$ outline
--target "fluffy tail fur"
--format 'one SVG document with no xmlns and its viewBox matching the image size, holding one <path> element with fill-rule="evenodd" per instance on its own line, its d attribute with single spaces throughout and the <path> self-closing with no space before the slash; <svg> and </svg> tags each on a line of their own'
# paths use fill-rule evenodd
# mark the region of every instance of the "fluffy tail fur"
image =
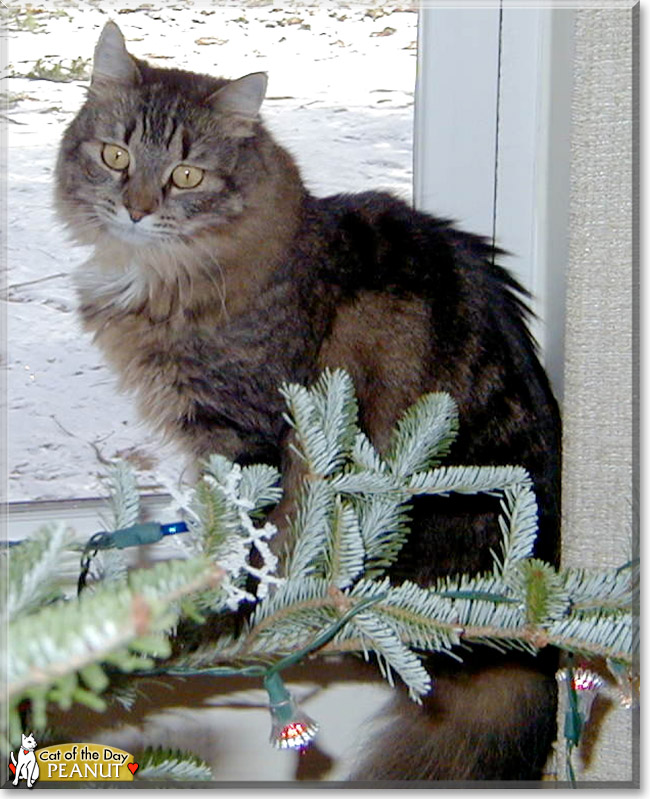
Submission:
<svg viewBox="0 0 650 799">
<path fill-rule="evenodd" d="M 352 779 L 356 781 L 445 780 L 539 780 L 555 737 L 556 725 L 556 684 L 550 668 L 542 670 L 531 663 L 506 661 L 482 667 L 441 668 L 437 661 L 431 672 L 435 677 L 433 690 L 419 707 L 402 694 L 390 703 L 385 714 L 386 725 L 379 739 L 371 742 L 368 755 L 358 767 Z"/>
</svg>

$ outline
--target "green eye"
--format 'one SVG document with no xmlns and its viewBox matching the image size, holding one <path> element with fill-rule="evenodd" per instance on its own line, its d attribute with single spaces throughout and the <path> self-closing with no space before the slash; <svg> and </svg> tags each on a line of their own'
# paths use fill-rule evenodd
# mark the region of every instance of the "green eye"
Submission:
<svg viewBox="0 0 650 799">
<path fill-rule="evenodd" d="M 191 189 L 197 187 L 202 181 L 204 174 L 203 170 L 199 168 L 187 165 L 181 164 L 174 169 L 171 176 L 173 184 L 178 188 L 183 189 Z"/>
<path fill-rule="evenodd" d="M 126 149 L 117 145 L 107 143 L 103 145 L 102 152 L 102 158 L 105 164 L 110 168 L 117 171 L 122 171 L 128 168 L 130 161 L 130 155 Z"/>
</svg>

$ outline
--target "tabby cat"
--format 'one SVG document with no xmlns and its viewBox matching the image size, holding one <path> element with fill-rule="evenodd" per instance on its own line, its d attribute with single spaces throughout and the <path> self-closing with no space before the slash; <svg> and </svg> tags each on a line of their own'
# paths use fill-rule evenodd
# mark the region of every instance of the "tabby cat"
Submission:
<svg viewBox="0 0 650 799">
<path fill-rule="evenodd" d="M 417 211 L 389 194 L 374 192 L 318 198 L 307 192 L 292 157 L 275 142 L 258 117 L 266 86 L 266 75 L 257 72 L 234 81 L 152 66 L 129 55 L 118 27 L 109 21 L 96 46 L 90 94 L 63 137 L 56 173 L 58 210 L 77 242 L 94 245 L 94 254 L 76 275 L 81 317 L 147 419 L 178 442 L 193 459 L 218 452 L 241 463 L 266 462 L 282 467 L 289 496 L 296 478 L 278 386 L 285 381 L 309 384 L 326 367 L 344 367 L 355 381 L 363 427 L 380 450 L 399 415 L 424 392 L 448 391 L 460 405 L 460 434 L 452 448 L 450 463 L 523 464 L 533 476 L 540 506 L 540 534 L 535 555 L 556 563 L 558 553 L 560 430 L 558 410 L 526 326 L 527 312 L 519 285 L 494 261 L 494 251 L 482 238 L 459 231 L 447 221 Z M 429 661 L 437 686 L 422 709 L 398 697 L 392 724 L 358 771 L 359 779 L 482 780 L 538 779 L 555 734 L 553 659 L 506 656 L 478 648 L 459 666 L 449 658 Z M 423 499 L 414 510 L 414 530 L 394 570 L 394 580 L 409 578 L 425 584 L 442 575 L 492 569 L 490 550 L 499 541 L 494 497 Z"/>
</svg>

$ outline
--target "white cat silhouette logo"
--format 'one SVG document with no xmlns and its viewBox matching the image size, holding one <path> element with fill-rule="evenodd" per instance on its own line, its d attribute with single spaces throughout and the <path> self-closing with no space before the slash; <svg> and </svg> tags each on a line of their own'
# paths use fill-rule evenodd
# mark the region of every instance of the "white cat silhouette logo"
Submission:
<svg viewBox="0 0 650 799">
<path fill-rule="evenodd" d="M 35 781 L 38 780 L 40 774 L 39 767 L 34 750 L 37 745 L 32 733 L 27 736 L 22 733 L 22 745 L 18 753 L 18 761 L 14 757 L 13 751 L 10 753 L 13 766 L 10 765 L 11 770 L 15 772 L 15 777 L 12 785 L 17 786 L 18 782 L 21 777 L 27 781 L 27 787 L 31 788 Z"/>
</svg>

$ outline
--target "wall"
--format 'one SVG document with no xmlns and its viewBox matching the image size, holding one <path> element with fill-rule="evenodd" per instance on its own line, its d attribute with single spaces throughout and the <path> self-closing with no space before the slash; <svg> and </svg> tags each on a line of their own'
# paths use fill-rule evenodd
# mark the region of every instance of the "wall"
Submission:
<svg viewBox="0 0 650 799">
<path fill-rule="evenodd" d="M 638 421 L 634 411 L 638 401 L 638 383 L 634 353 L 635 333 L 633 321 L 638 317 L 637 274 L 634 254 L 638 243 L 638 227 L 635 223 L 635 190 L 637 163 L 634 152 L 636 85 L 633 80 L 635 50 L 633 28 L 638 12 L 620 5 L 615 8 L 576 11 L 574 85 L 572 112 L 570 215 L 569 219 L 570 259 L 567 281 L 563 527 L 563 556 L 565 565 L 620 566 L 632 556 L 632 532 L 636 535 L 638 492 Z M 638 769 L 638 757 L 633 757 L 637 718 L 628 711 L 602 701 L 594 708 L 601 723 L 578 759 L 581 780 L 631 780 Z"/>
</svg>

